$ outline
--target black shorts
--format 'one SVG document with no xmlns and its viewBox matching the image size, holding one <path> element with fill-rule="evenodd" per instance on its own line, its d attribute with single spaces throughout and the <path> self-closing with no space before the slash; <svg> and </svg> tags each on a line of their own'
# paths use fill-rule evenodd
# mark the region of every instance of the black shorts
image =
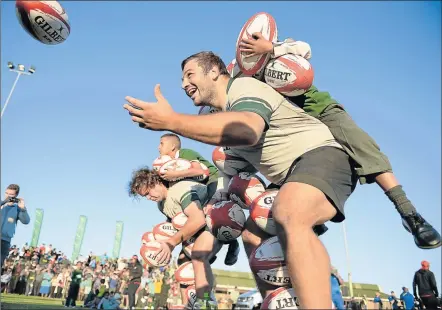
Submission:
<svg viewBox="0 0 442 310">
<path fill-rule="evenodd" d="M 304 154 L 296 160 L 283 183 L 292 182 L 297 182 L 311 185 L 322 191 L 337 210 L 337 214 L 330 220 L 333 222 L 341 222 L 345 219 L 344 210 L 344 204 L 355 188 L 357 183 L 357 175 L 352 165 L 352 161 L 348 155 L 342 150 L 334 147 L 320 147 Z"/>
</svg>

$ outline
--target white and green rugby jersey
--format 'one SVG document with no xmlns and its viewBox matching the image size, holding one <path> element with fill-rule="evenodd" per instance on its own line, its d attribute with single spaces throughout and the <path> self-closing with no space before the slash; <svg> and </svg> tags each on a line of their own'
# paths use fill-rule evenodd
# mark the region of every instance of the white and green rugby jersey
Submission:
<svg viewBox="0 0 442 310">
<path fill-rule="evenodd" d="M 226 111 L 246 111 L 256 113 L 262 117 L 266 125 L 265 131 L 255 146 L 231 147 L 232 152 L 237 156 L 241 157 L 250 163 L 272 183 L 279 184 L 284 180 L 293 162 L 300 156 L 309 151 L 326 145 L 343 149 L 335 140 L 327 126 L 314 117 L 310 116 L 303 110 L 284 97 L 270 86 L 251 77 L 241 77 L 230 80 L 227 88 L 228 102 L 226 106 Z"/>
<path fill-rule="evenodd" d="M 170 219 L 179 213 L 184 211 L 193 201 L 202 209 L 202 205 L 203 207 L 207 201 L 207 188 L 204 184 L 193 181 L 186 180 L 182 180 L 173 184 L 173 185 L 168 188 L 168 193 L 166 199 L 158 203 L 158 209 L 165 215 Z"/>
</svg>

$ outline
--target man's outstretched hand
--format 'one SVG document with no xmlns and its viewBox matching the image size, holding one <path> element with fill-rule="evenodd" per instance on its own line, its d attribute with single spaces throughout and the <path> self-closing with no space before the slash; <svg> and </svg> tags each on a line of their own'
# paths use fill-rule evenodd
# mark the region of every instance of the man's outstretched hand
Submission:
<svg viewBox="0 0 442 310">
<path fill-rule="evenodd" d="M 159 131 L 162 130 L 169 130 L 175 115 L 176 114 L 168 102 L 164 97 L 161 92 L 159 83 L 154 87 L 154 94 L 157 102 L 147 102 L 128 96 L 125 98 L 128 103 L 124 104 L 123 108 L 127 110 L 132 117 L 132 121 L 138 123 L 140 127 L 147 129 Z"/>
</svg>

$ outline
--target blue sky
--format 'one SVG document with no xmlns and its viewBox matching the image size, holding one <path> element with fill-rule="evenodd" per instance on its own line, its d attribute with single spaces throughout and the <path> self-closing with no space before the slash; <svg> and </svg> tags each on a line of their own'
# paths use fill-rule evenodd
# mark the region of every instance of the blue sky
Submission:
<svg viewBox="0 0 442 310">
<path fill-rule="evenodd" d="M 127 195 L 126 188 L 132 170 L 143 165 L 149 165 L 158 154 L 157 145 L 161 133 L 142 130 L 132 123 L 123 107 L 125 95 L 153 101 L 153 86 L 160 82 L 163 93 L 177 111 L 196 114 L 196 109 L 180 88 L 180 61 L 191 54 L 203 50 L 214 50 L 228 63 L 233 57 L 236 38 L 244 22 L 256 12 L 267 11 L 275 17 L 281 39 L 289 37 L 311 43 L 316 87 L 329 92 L 344 105 L 357 123 L 373 136 L 390 159 L 397 176 L 414 204 L 441 231 L 441 7 L 440 2 L 235 2 L 63 2 L 71 23 L 71 34 L 67 41 L 57 46 L 46 46 L 34 40 L 20 27 L 14 12 L 15 2 L 1 2 L 1 101 L 3 105 L 15 77 L 6 67 L 7 60 L 37 67 L 36 75 L 22 77 L 2 120 L 1 184 L 3 190 L 10 183 L 19 183 L 32 218 L 36 208 L 44 208 L 45 214 L 40 241 L 53 244 L 70 255 L 79 215 L 88 215 L 88 224 L 82 253 L 112 251 L 116 220 L 125 222 L 122 255 L 138 253 L 141 234 L 163 219 L 153 203 L 132 201 Z M 440 288 L 441 278 L 441 250 L 417 250 L 410 235 L 406 233 L 394 208 L 376 185 L 359 186 L 346 205 L 347 219 L 346 223 L 353 281 L 380 284 L 384 291 L 399 291 L 402 286 L 411 286 L 412 276 L 423 258 L 430 261 Z M 334 264 L 346 279 L 347 271 L 341 225 L 329 224 L 330 230 L 323 238 Z M 30 240 L 33 224 L 19 226 L 13 242 L 20 244 Z M 184 147 L 195 149 L 210 159 L 213 147 L 184 139 Z M 228 268 L 222 264 L 224 254 L 214 267 L 235 270 L 249 269 L 243 252 L 236 266 Z"/>
</svg>

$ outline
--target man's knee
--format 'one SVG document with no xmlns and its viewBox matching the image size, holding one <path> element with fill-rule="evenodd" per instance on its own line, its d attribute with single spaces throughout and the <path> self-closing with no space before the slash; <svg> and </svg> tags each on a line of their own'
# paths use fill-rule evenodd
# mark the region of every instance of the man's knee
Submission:
<svg viewBox="0 0 442 310">
<path fill-rule="evenodd" d="M 310 185 L 296 182 L 291 182 L 285 184 L 281 189 L 275 199 L 272 209 L 273 218 L 278 226 L 282 227 L 284 229 L 293 229 L 310 228 L 315 225 L 322 224 L 331 219 L 336 214 L 336 210 L 324 194 L 318 189 Z"/>
</svg>

